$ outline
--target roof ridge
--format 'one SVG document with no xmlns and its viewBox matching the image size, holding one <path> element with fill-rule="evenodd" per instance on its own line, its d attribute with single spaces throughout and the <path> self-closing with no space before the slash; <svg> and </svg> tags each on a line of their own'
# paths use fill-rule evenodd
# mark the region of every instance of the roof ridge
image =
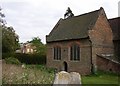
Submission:
<svg viewBox="0 0 120 86">
<path fill-rule="evenodd" d="M 110 20 L 119 19 L 120 17 L 119 15 L 118 17 L 107 19 Z"/>
<path fill-rule="evenodd" d="M 100 14 L 103 9 L 104 8 L 100 8 L 100 9 L 86 13 L 76 16 L 75 16 L 68 18 L 64 19 L 60 18 L 60 19 L 54 27 L 50 33 L 47 37 L 47 42 L 55 41 L 66 40 L 76 39 L 80 38 L 79 39 L 83 38 L 88 37 L 88 33 L 87 31 L 92 28 L 95 24 Z"/>
</svg>

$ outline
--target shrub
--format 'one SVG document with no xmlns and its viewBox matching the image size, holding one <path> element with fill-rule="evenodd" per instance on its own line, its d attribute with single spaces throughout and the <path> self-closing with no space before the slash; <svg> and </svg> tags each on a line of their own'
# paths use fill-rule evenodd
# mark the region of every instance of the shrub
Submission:
<svg viewBox="0 0 120 86">
<path fill-rule="evenodd" d="M 5 58 L 6 63 L 11 64 L 17 64 L 17 65 L 22 63 L 18 60 L 19 59 L 12 57 L 8 57 L 10 58 Z"/>
<path fill-rule="evenodd" d="M 45 55 L 35 54 L 25 54 L 17 53 L 16 55 L 15 53 L 15 58 L 17 58 L 21 63 L 30 64 L 46 64 L 46 56 Z"/>
<path fill-rule="evenodd" d="M 10 57 L 14 57 L 14 53 L 3 53 L 2 51 L 2 59 L 9 58 Z"/>
</svg>

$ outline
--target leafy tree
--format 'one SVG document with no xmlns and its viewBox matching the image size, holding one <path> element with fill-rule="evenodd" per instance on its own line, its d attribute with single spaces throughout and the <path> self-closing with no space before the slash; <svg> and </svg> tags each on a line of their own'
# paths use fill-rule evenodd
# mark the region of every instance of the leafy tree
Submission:
<svg viewBox="0 0 120 86">
<path fill-rule="evenodd" d="M 13 52 L 19 47 L 19 43 L 17 42 L 19 42 L 19 38 L 17 34 L 16 34 L 14 29 L 12 28 L 14 27 L 8 27 L 6 26 L 6 22 L 3 18 L 6 16 L 2 13 L 2 10 L 0 6 L 0 40 L 2 37 L 2 40 L 0 41 L 1 44 L 1 41 L 2 41 L 2 52 L 5 53 L 9 53 Z"/>
<path fill-rule="evenodd" d="M 2 28 L 2 52 L 4 53 L 8 53 L 13 52 L 19 47 L 19 43 L 17 42 L 19 42 L 19 38 L 17 34 L 16 34 L 14 29 L 12 28 L 14 27 L 5 27 L 7 28 Z"/>
<path fill-rule="evenodd" d="M 46 55 L 46 45 L 42 43 L 40 38 L 39 37 L 35 37 L 30 41 L 29 42 L 30 44 L 31 42 L 34 47 L 35 45 L 35 50 L 36 52 L 34 53 L 38 53 L 42 55 Z"/>
<path fill-rule="evenodd" d="M 2 13 L 2 8 L 0 6 L 0 26 L 4 27 L 6 23 L 6 22 L 3 18 L 6 16 L 4 15 L 6 14 Z"/>
</svg>

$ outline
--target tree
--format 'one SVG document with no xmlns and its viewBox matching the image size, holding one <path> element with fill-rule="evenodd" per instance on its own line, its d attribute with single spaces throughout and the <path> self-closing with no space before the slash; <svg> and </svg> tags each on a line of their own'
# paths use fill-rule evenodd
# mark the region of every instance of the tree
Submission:
<svg viewBox="0 0 120 86">
<path fill-rule="evenodd" d="M 14 29 L 12 28 L 14 27 L 5 27 L 7 28 L 2 28 L 2 52 L 5 53 L 10 53 L 15 51 L 19 46 L 19 38 L 17 34 L 16 34 Z"/>
<path fill-rule="evenodd" d="M 6 22 L 3 18 L 6 16 L 4 15 L 6 14 L 2 13 L 2 8 L 0 6 L 0 26 L 4 27 L 6 23 Z"/>
<path fill-rule="evenodd" d="M 0 36 L 1 37 L 0 40 L 2 37 L 2 52 L 5 53 L 9 53 L 13 52 L 19 47 L 19 43 L 17 42 L 19 42 L 19 38 L 17 34 L 16 34 L 14 29 L 12 28 L 14 27 L 8 27 L 6 26 L 6 22 L 3 18 L 6 16 L 2 13 L 2 10 L 0 6 L 0 33 L 1 31 Z M 1 40 L 0 42 L 1 44 Z"/>
<path fill-rule="evenodd" d="M 42 43 L 40 38 L 39 37 L 35 37 L 30 41 L 29 42 L 30 44 L 31 42 L 34 47 L 35 45 L 35 48 L 36 52 L 34 53 L 38 53 L 42 55 L 46 55 L 46 45 Z"/>
</svg>

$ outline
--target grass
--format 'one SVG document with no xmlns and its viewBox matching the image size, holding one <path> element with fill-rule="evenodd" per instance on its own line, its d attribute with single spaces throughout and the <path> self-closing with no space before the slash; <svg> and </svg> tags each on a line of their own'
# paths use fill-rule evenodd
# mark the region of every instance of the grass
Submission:
<svg viewBox="0 0 120 86">
<path fill-rule="evenodd" d="M 4 68 L 3 66 L 3 76 L 2 81 L 3 79 L 3 84 L 53 84 L 55 74 L 54 73 L 54 69 L 44 67 L 46 66 L 44 65 L 25 65 L 24 63 L 25 67 L 26 68 L 22 68 L 21 65 L 17 65 L 3 64 Z M 118 84 L 118 75 L 116 74 L 108 73 L 99 71 L 97 74 L 97 75 L 82 76 L 82 84 Z"/>
<path fill-rule="evenodd" d="M 49 68 L 49 69 L 47 68 L 43 65 L 25 65 L 25 68 L 20 67 L 22 66 L 14 65 L 16 66 L 11 65 L 11 67 L 8 67 L 11 69 L 4 69 L 3 67 L 3 75 L 2 80 L 3 82 L 1 83 L 6 84 L 51 84 L 53 83 L 54 75 L 54 69 Z"/>
<path fill-rule="evenodd" d="M 118 74 L 109 73 L 109 72 L 98 71 L 97 75 L 96 75 L 82 76 L 82 83 L 85 84 L 119 84 L 119 80 L 118 82 L 119 78 Z"/>
</svg>

